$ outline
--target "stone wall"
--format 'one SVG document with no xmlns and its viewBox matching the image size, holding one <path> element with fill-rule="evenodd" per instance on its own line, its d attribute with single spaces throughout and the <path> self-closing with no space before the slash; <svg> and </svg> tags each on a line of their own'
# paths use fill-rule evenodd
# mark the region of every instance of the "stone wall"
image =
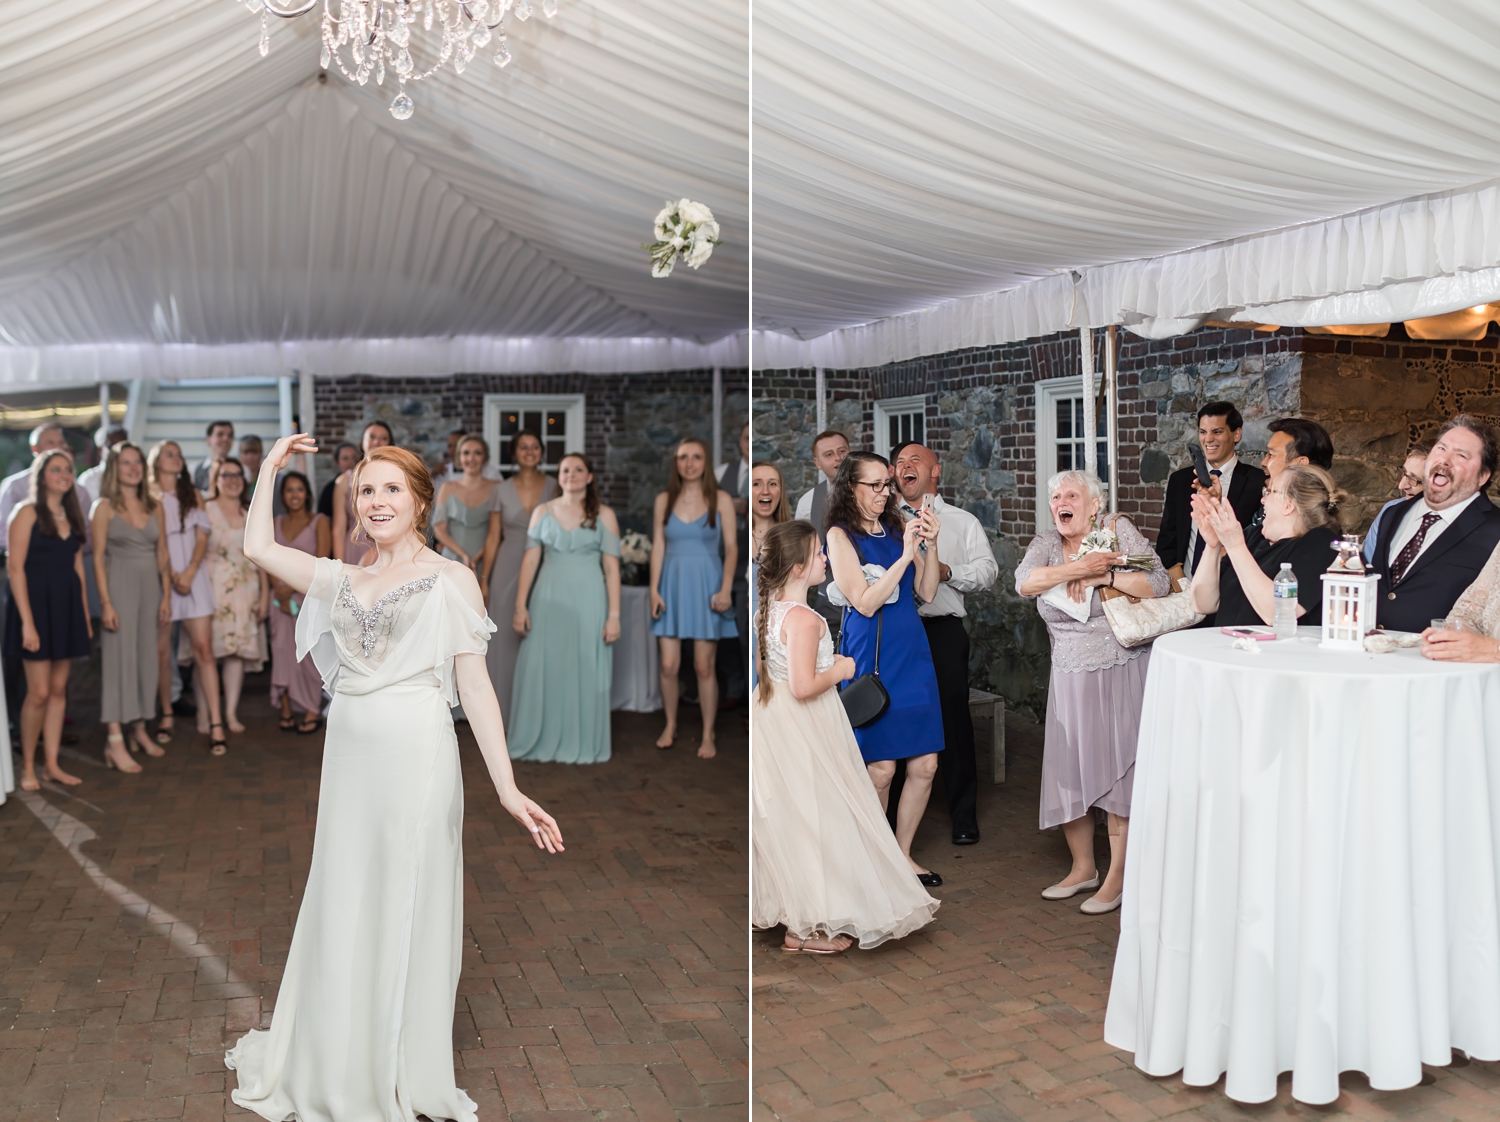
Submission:
<svg viewBox="0 0 1500 1122">
<path fill-rule="evenodd" d="M 623 527 L 649 531 L 654 495 L 665 486 L 670 449 L 684 436 L 698 436 L 712 443 L 712 374 L 711 370 L 631 375 L 549 375 L 515 376 L 458 374 L 437 378 L 390 379 L 367 376 L 318 379 L 315 385 L 316 438 L 329 452 L 339 441 L 357 442 L 367 422 L 378 419 L 390 424 L 397 444 L 419 453 L 432 466 L 443 460 L 450 430 L 482 431 L 484 395 L 498 393 L 585 394 L 585 451 L 595 466 L 603 500 L 615 509 Z M 730 455 L 749 411 L 748 371 L 724 370 L 722 453 Z M 320 481 L 331 471 L 331 456 L 322 456 L 318 465 Z"/>
<path fill-rule="evenodd" d="M 1500 425 L 1500 333 L 1452 349 L 1411 342 L 1395 324 L 1392 339 L 1379 341 L 1317 336 L 1290 329 L 1268 332 L 1208 329 L 1160 342 L 1121 336 L 1119 367 L 1120 415 L 1118 481 L 1121 509 L 1154 541 L 1168 474 L 1190 462 L 1188 448 L 1196 436 L 1196 410 L 1210 399 L 1235 401 L 1247 419 L 1241 457 L 1257 464 L 1265 453 L 1271 419 L 1304 415 L 1327 426 L 1336 447 L 1335 476 L 1352 495 L 1345 524 L 1360 531 L 1391 496 L 1408 443 L 1431 435 L 1449 414 L 1467 408 Z M 877 369 L 826 372 L 829 426 L 846 432 L 856 448 L 873 444 L 873 402 L 885 398 L 925 394 L 927 442 L 944 462 L 943 495 L 978 516 L 989 536 L 1002 574 L 993 591 L 970 598 L 971 684 L 1004 695 L 1011 707 L 1039 716 L 1045 708 L 1050 646 L 1033 604 L 1014 593 L 1013 572 L 1036 529 L 1036 382 L 1077 373 L 1079 344 L 1074 334 L 933 356 Z M 813 483 L 810 441 L 816 431 L 813 371 L 757 371 L 753 409 L 755 458 L 779 463 L 794 497 Z"/>
</svg>

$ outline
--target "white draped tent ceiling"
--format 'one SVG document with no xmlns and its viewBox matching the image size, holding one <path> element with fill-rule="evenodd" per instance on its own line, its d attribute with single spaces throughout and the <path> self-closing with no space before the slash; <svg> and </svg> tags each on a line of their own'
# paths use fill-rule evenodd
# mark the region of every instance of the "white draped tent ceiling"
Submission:
<svg viewBox="0 0 1500 1122">
<path fill-rule="evenodd" d="M 958 0 L 920 5 L 892 0 L 755 0 L 754 9 L 755 366 L 859 367 L 1114 322 L 1158 338 L 1192 329 L 1207 318 L 1296 326 L 1385 322 L 1439 314 L 1500 299 L 1500 8 L 1487 0 L 1176 0 L 1010 0 Z"/>
<path fill-rule="evenodd" d="M 387 112 L 397 84 L 355 86 L 334 70 L 319 81 L 319 8 L 290 22 L 272 18 L 270 56 L 258 55 L 259 20 L 234 0 L 83 0 L 65 5 L 0 0 L 0 268 L 0 385 L 57 384 L 137 377 L 200 377 L 290 373 L 619 372 L 744 364 L 748 321 L 748 8 L 746 0 L 697 0 L 689 12 L 666 0 L 560 0 L 556 19 L 508 20 L 514 62 L 500 71 L 483 51 L 460 77 L 450 68 L 409 87 L 417 112 L 403 123 Z M 702 269 L 653 280 L 642 245 L 664 200 L 686 196 L 712 207 L 725 240 Z"/>
</svg>

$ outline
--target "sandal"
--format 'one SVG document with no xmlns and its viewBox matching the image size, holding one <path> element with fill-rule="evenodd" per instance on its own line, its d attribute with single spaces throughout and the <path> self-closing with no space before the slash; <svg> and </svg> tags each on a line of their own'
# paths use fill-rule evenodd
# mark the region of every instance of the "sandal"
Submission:
<svg viewBox="0 0 1500 1122">
<path fill-rule="evenodd" d="M 171 742 L 173 738 L 173 719 L 171 715 L 164 715 L 159 719 L 157 729 L 154 735 L 156 740 L 160 744 L 166 744 Z"/>
<path fill-rule="evenodd" d="M 122 733 L 108 733 L 107 738 L 107 746 L 103 754 L 103 761 L 107 769 L 118 770 L 124 773 L 138 773 L 144 770 L 141 766 L 132 760 L 126 746 L 125 739 Z M 110 754 L 111 748 L 116 748 L 124 753 L 125 764 L 118 763 Z"/>
<path fill-rule="evenodd" d="M 210 725 L 211 749 L 211 755 L 216 756 L 221 756 L 226 754 L 228 746 L 227 738 L 221 734 L 220 736 L 213 736 L 213 730 L 218 729 L 223 730 L 225 726 L 221 723 L 214 723 Z"/>
<path fill-rule="evenodd" d="M 306 720 L 296 726 L 296 732 L 300 735 L 312 735 L 317 733 L 323 724 L 320 718 L 312 718 L 310 726 Z"/>
<path fill-rule="evenodd" d="M 289 716 L 280 719 L 278 723 L 281 730 L 287 732 L 297 730 L 298 723 L 294 717 Z"/>
<path fill-rule="evenodd" d="M 848 948 L 838 949 L 826 949 L 810 948 L 806 947 L 807 937 L 799 937 L 800 945 L 796 947 L 791 947 L 783 943 L 782 950 L 784 954 L 800 954 L 833 955 L 844 953 Z M 851 941 L 850 946 L 854 945 Z"/>
</svg>

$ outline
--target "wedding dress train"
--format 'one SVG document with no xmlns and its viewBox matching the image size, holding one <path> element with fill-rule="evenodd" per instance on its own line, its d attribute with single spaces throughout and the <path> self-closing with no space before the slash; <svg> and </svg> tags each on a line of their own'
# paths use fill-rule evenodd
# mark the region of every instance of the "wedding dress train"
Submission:
<svg viewBox="0 0 1500 1122">
<path fill-rule="evenodd" d="M 455 1085 L 452 1046 L 454 1004 L 461 963 L 463 791 L 451 707 L 455 702 L 453 658 L 462 653 L 484 654 L 494 623 L 470 609 L 458 588 L 440 570 L 379 597 L 368 609 L 352 594 L 344 564 L 322 557 L 296 624 L 298 658 L 310 651 L 333 698 L 328 718 L 312 863 L 270 1028 L 248 1033 L 226 1054 L 226 1065 L 239 1073 L 232 1101 L 274 1122 L 413 1122 L 416 1116 L 475 1122 L 475 1103 Z"/>
</svg>

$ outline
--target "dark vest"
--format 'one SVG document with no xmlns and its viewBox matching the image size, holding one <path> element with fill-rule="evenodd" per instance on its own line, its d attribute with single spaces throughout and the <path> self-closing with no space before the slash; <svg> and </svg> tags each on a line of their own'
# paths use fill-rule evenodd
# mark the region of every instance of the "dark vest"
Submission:
<svg viewBox="0 0 1500 1122">
<path fill-rule="evenodd" d="M 749 478 L 747 473 L 746 490 L 740 490 L 738 477 L 741 461 L 737 454 L 733 459 L 726 462 L 723 479 L 718 488 L 734 499 L 749 498 L 748 490 Z M 735 577 L 736 581 L 743 581 L 744 565 L 748 556 L 749 544 L 749 520 L 748 515 L 743 516 L 736 514 L 736 537 L 740 560 Z"/>
</svg>

